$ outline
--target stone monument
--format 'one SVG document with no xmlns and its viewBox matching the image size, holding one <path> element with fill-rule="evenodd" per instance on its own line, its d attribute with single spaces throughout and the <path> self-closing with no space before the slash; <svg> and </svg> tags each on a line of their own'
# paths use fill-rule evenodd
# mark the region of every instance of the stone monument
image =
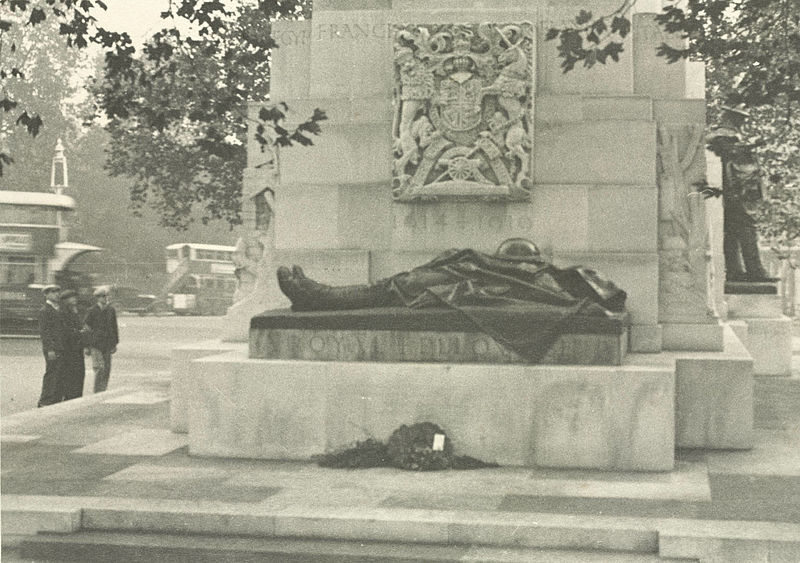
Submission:
<svg viewBox="0 0 800 563">
<path fill-rule="evenodd" d="M 637 470 L 670 470 L 675 447 L 746 448 L 752 445 L 752 359 L 731 329 L 720 323 L 711 243 L 722 238 L 706 220 L 708 204 L 692 188 L 705 175 L 703 66 L 684 61 L 669 65 L 655 53 L 666 37 L 648 13 L 637 13 L 618 63 L 562 73 L 554 42 L 544 41 L 547 28 L 569 23 L 582 7 L 605 13 L 617 8 L 615 2 L 519 1 L 385 0 L 319 0 L 309 21 L 275 22 L 271 97 L 289 105 L 288 126 L 322 107 L 330 118 L 312 147 L 281 148 L 277 177 L 265 181 L 260 150 L 253 148 L 244 186 L 254 218 L 258 195 L 269 205 L 270 221 L 249 254 L 243 237 L 239 262 L 243 293 L 263 280 L 271 289 L 239 309 L 250 320 L 250 344 L 210 344 L 177 353 L 173 391 L 173 429 L 189 433 L 189 451 L 195 455 L 300 459 L 372 436 L 382 440 L 400 425 L 431 420 L 446 429 L 456 448 L 485 460 L 506 464 Z M 412 350 L 400 346 L 422 321 L 389 315 L 370 325 L 357 315 L 333 314 L 310 321 L 286 312 L 258 316 L 255 304 L 278 308 L 275 282 L 258 265 L 302 264 L 309 277 L 334 285 L 369 284 L 428 261 L 449 248 L 470 248 L 490 254 L 501 241 L 519 236 L 534 241 L 557 267 L 585 264 L 605 274 L 628 293 L 625 325 L 604 348 L 603 357 L 525 364 L 458 327 L 427 319 L 428 334 L 416 334 Z"/>
</svg>

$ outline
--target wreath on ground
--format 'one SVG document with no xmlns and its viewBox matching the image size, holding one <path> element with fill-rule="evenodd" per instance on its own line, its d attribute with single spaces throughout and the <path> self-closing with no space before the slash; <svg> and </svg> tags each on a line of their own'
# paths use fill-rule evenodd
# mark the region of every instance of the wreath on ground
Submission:
<svg viewBox="0 0 800 563">
<path fill-rule="evenodd" d="M 406 470 L 421 471 L 430 471 L 450 469 L 475 469 L 500 466 L 498 464 L 485 462 L 469 456 L 454 456 L 452 443 L 443 430 L 436 423 L 424 422 L 408 426 L 404 424 L 394 431 L 385 444 L 372 438 L 359 442 L 353 447 L 313 457 L 319 466 L 331 468 L 350 468 L 393 467 Z"/>
</svg>

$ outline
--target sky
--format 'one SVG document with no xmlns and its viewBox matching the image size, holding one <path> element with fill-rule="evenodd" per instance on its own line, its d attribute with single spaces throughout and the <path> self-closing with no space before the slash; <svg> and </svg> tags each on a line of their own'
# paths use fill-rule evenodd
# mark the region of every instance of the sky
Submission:
<svg viewBox="0 0 800 563">
<path fill-rule="evenodd" d="M 145 39 L 163 27 L 163 22 L 160 18 L 160 13 L 167 10 L 170 0 L 105 0 L 108 8 L 104 13 L 101 9 L 95 14 L 101 27 L 118 32 L 127 32 L 137 46 Z"/>
</svg>

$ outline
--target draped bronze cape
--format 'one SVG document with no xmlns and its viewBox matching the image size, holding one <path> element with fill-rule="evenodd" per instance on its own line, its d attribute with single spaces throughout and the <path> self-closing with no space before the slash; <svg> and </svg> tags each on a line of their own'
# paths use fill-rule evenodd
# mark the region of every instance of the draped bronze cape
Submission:
<svg viewBox="0 0 800 563">
<path fill-rule="evenodd" d="M 529 362 L 538 363 L 562 332 L 566 322 L 577 317 L 605 317 L 624 311 L 626 293 L 594 271 L 581 267 L 559 268 L 542 260 L 532 259 L 524 261 L 501 258 L 468 249 L 446 251 L 429 262 L 409 271 L 378 281 L 403 304 L 411 308 L 447 307 L 458 311 L 479 329 Z"/>
</svg>

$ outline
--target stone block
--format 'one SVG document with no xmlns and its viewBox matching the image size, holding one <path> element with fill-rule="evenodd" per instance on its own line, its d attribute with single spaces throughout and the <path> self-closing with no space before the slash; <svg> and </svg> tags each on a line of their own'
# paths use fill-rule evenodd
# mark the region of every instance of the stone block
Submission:
<svg viewBox="0 0 800 563">
<path fill-rule="evenodd" d="M 191 364 L 191 360 L 205 356 L 215 355 L 238 348 L 243 348 L 247 344 L 240 344 L 224 343 L 218 340 L 213 340 L 182 346 L 171 350 L 170 412 L 170 428 L 172 432 L 183 433 L 188 432 L 188 417 L 189 397 L 195 385 L 194 381 L 195 375 Z"/>
<path fill-rule="evenodd" d="M 752 360 L 731 329 L 725 328 L 725 353 L 679 355 L 676 360 L 676 447 L 719 449 L 747 449 L 753 447 L 753 383 Z"/>
<path fill-rule="evenodd" d="M 507 364 L 512 363 L 526 363 L 524 359 L 486 334 L 459 312 L 439 309 L 411 310 L 401 307 L 347 311 L 324 311 L 295 313 L 285 309 L 268 311 L 253 317 L 250 326 L 249 358 L 330 361 L 430 362 Z M 611 318 L 599 317 L 574 317 L 559 326 L 559 333 L 539 364 L 620 365 L 627 350 L 627 315 L 617 315 Z M 507 321 L 520 326 L 551 322 L 545 315 L 527 315 Z M 465 311 L 470 318 L 479 307 L 466 307 Z"/>
<path fill-rule="evenodd" d="M 582 251 L 588 249 L 588 213 L 587 186 L 547 185 L 535 185 L 532 191 L 530 202 L 468 202 L 416 203 L 393 206 L 394 220 L 392 247 L 398 250 L 409 250 L 460 248 L 470 247 L 492 253 L 503 240 L 514 237 L 523 237 L 534 241 L 541 247 L 557 247 L 564 250 Z"/>
<path fill-rule="evenodd" d="M 314 138 L 313 146 L 294 146 L 281 149 L 281 184 L 309 184 L 328 185 L 335 184 L 386 183 L 386 190 L 389 191 L 392 152 L 391 139 L 391 121 L 382 124 L 370 123 L 342 124 L 323 124 L 324 134 Z M 298 114 L 302 118 L 307 118 L 310 114 Z"/>
<path fill-rule="evenodd" d="M 690 559 L 712 563 L 743 562 L 792 562 L 800 560 L 800 525 L 794 523 L 737 521 L 675 521 L 663 524 L 659 532 L 659 556 L 664 557 Z"/>
<path fill-rule="evenodd" d="M 687 98 L 705 100 L 706 87 L 705 64 L 701 61 L 686 61 L 686 86 L 685 95 Z"/>
<path fill-rule="evenodd" d="M 724 347 L 724 332 L 723 325 L 718 321 L 704 323 L 662 323 L 662 345 L 664 350 L 677 351 L 722 351 Z"/>
<path fill-rule="evenodd" d="M 325 538 L 344 540 L 373 540 L 405 542 L 414 537 L 414 542 L 441 544 L 447 543 L 448 525 L 447 521 L 435 522 L 424 520 L 399 520 L 395 519 L 319 516 L 321 517 L 280 514 L 275 517 L 276 536 L 282 537 L 302 537 Z"/>
<path fill-rule="evenodd" d="M 596 252 L 656 252 L 658 241 L 658 190 L 654 187 L 604 186 L 592 186 L 588 192 L 588 250 Z"/>
<path fill-rule="evenodd" d="M 51 532 L 68 534 L 78 531 L 81 527 L 81 508 L 73 506 L 53 506 L 48 497 L 21 497 L 14 495 L 3 495 L 2 512 L 3 534 L 7 536 L 12 534 L 31 535 L 43 532 Z"/>
<path fill-rule="evenodd" d="M 648 96 L 655 98 L 685 98 L 687 90 L 687 74 L 685 61 L 681 60 L 670 65 L 665 58 L 657 56 L 657 49 L 663 42 L 676 48 L 682 48 L 684 43 L 677 35 L 665 33 L 655 20 L 655 14 L 634 14 L 632 19 L 634 40 L 633 45 L 633 66 L 634 90 L 636 94 Z"/>
<path fill-rule="evenodd" d="M 738 294 L 725 294 L 728 306 L 728 315 L 730 319 L 779 318 L 783 315 L 782 304 L 782 297 L 778 295 Z"/>
<path fill-rule="evenodd" d="M 295 98 L 287 100 L 290 106 L 286 119 L 289 126 L 294 126 L 306 120 L 317 109 L 321 109 L 325 112 L 327 119 L 321 125 L 323 132 L 319 138 L 321 140 L 326 131 L 344 125 L 371 124 L 380 124 L 391 123 L 394 113 L 391 97 L 382 96 L 362 96 L 358 98 Z"/>
<path fill-rule="evenodd" d="M 371 249 L 389 247 L 393 234 L 393 224 L 395 208 L 391 199 L 391 193 L 385 184 L 371 184 L 345 185 L 340 187 L 338 200 L 339 206 L 339 212 L 337 220 L 338 244 L 340 248 L 353 248 L 366 247 Z"/>
<path fill-rule="evenodd" d="M 272 23 L 272 37 L 278 43 L 278 48 L 272 50 L 272 61 L 271 66 L 272 78 L 270 86 L 270 93 L 271 99 L 277 102 L 295 98 L 305 98 L 309 96 L 310 78 L 311 29 L 312 23 L 310 19 L 303 21 L 276 21 Z"/>
<path fill-rule="evenodd" d="M 638 353 L 657 353 L 662 351 L 662 326 L 657 325 L 633 325 L 630 331 L 629 348 L 631 352 Z"/>
<path fill-rule="evenodd" d="M 727 324 L 733 331 L 742 344 L 749 350 L 748 345 L 748 323 L 744 320 L 730 320 Z"/>
<path fill-rule="evenodd" d="M 658 99 L 652 100 L 653 112 L 653 117 L 658 123 L 673 124 L 697 124 L 704 125 L 706 118 L 705 112 L 706 108 L 705 100 L 701 97 L 700 99 Z"/>
<path fill-rule="evenodd" d="M 345 446 L 369 435 L 382 440 L 402 424 L 434 420 L 446 430 L 458 452 L 507 465 L 529 465 L 656 471 L 673 468 L 674 376 L 672 368 L 580 366 L 539 366 L 458 364 L 321 362 L 247 359 L 242 351 L 196 360 L 192 364 L 199 376 L 190 409 L 189 445 L 192 455 L 285 459 L 307 459 L 310 455 Z"/>
<path fill-rule="evenodd" d="M 635 96 L 584 96 L 582 100 L 583 119 L 590 121 L 600 120 L 649 121 L 653 119 L 653 102 L 649 97 Z"/>
<path fill-rule="evenodd" d="M 388 24 L 387 11 L 379 10 L 333 10 L 315 13 L 312 19 L 311 34 L 311 71 L 310 92 L 312 97 L 336 97 L 355 98 L 377 94 L 390 98 L 393 86 L 393 73 L 392 34 Z"/>
<path fill-rule="evenodd" d="M 534 143 L 533 180 L 535 184 L 573 184 L 590 185 L 599 184 L 656 186 L 656 152 L 655 123 L 646 121 L 584 121 L 575 123 L 549 124 L 538 124 L 534 132 Z"/>
<path fill-rule="evenodd" d="M 634 94 L 634 58 L 632 54 L 634 42 L 630 34 L 624 41 L 624 50 L 619 57 L 619 61 L 612 64 L 598 65 L 588 69 L 579 64 L 571 71 L 564 73 L 561 64 L 562 59 L 557 56 L 557 41 L 545 41 L 544 37 L 549 26 L 545 24 L 539 27 L 537 47 L 537 92 L 545 94 Z M 574 5 L 574 8 L 563 7 L 574 18 L 583 6 Z"/>
<path fill-rule="evenodd" d="M 591 523 L 573 515 L 569 520 L 560 515 L 536 514 L 536 520 L 527 520 L 515 514 L 506 520 L 498 522 L 455 522 L 450 527 L 450 544 L 493 546 L 503 546 L 505 552 L 498 560 L 530 561 L 531 553 L 526 551 L 516 560 L 513 554 L 509 556 L 508 546 L 514 546 L 552 550 L 571 550 L 561 558 L 562 551 L 542 551 L 543 561 L 579 561 L 585 558 L 582 552 L 601 550 L 632 552 L 639 554 L 657 552 L 658 534 L 655 530 L 631 523 L 615 526 Z M 475 561 L 490 561 L 494 559 L 483 557 Z M 602 561 L 612 561 L 604 557 Z"/>
<path fill-rule="evenodd" d="M 278 249 L 288 248 L 325 249 L 336 248 L 337 234 L 337 222 L 330 219 L 338 216 L 339 202 L 339 191 L 336 185 L 316 185 L 294 184 L 286 182 L 281 184 L 280 212 L 275 215 L 275 244 Z"/>
<path fill-rule="evenodd" d="M 792 376 L 792 320 L 785 316 L 770 319 L 755 318 L 747 320 L 747 339 L 745 344 L 753 359 L 753 371 L 755 375 L 774 376 Z"/>
<path fill-rule="evenodd" d="M 212 360 L 221 356 L 213 356 L 210 361 L 200 359 L 192 364 L 199 376 L 190 400 L 189 419 L 189 452 L 193 455 L 203 456 L 275 459 L 306 459 L 315 454 L 325 451 L 326 444 L 324 438 L 326 403 L 325 398 L 326 386 L 318 371 L 292 369 L 274 370 L 264 364 L 258 365 L 256 359 L 221 363 Z"/>
<path fill-rule="evenodd" d="M 535 98 L 534 102 L 536 123 L 555 123 L 615 120 L 649 121 L 653 119 L 653 105 L 650 98 L 631 96 L 592 96 L 570 95 L 540 95 Z"/>
</svg>

